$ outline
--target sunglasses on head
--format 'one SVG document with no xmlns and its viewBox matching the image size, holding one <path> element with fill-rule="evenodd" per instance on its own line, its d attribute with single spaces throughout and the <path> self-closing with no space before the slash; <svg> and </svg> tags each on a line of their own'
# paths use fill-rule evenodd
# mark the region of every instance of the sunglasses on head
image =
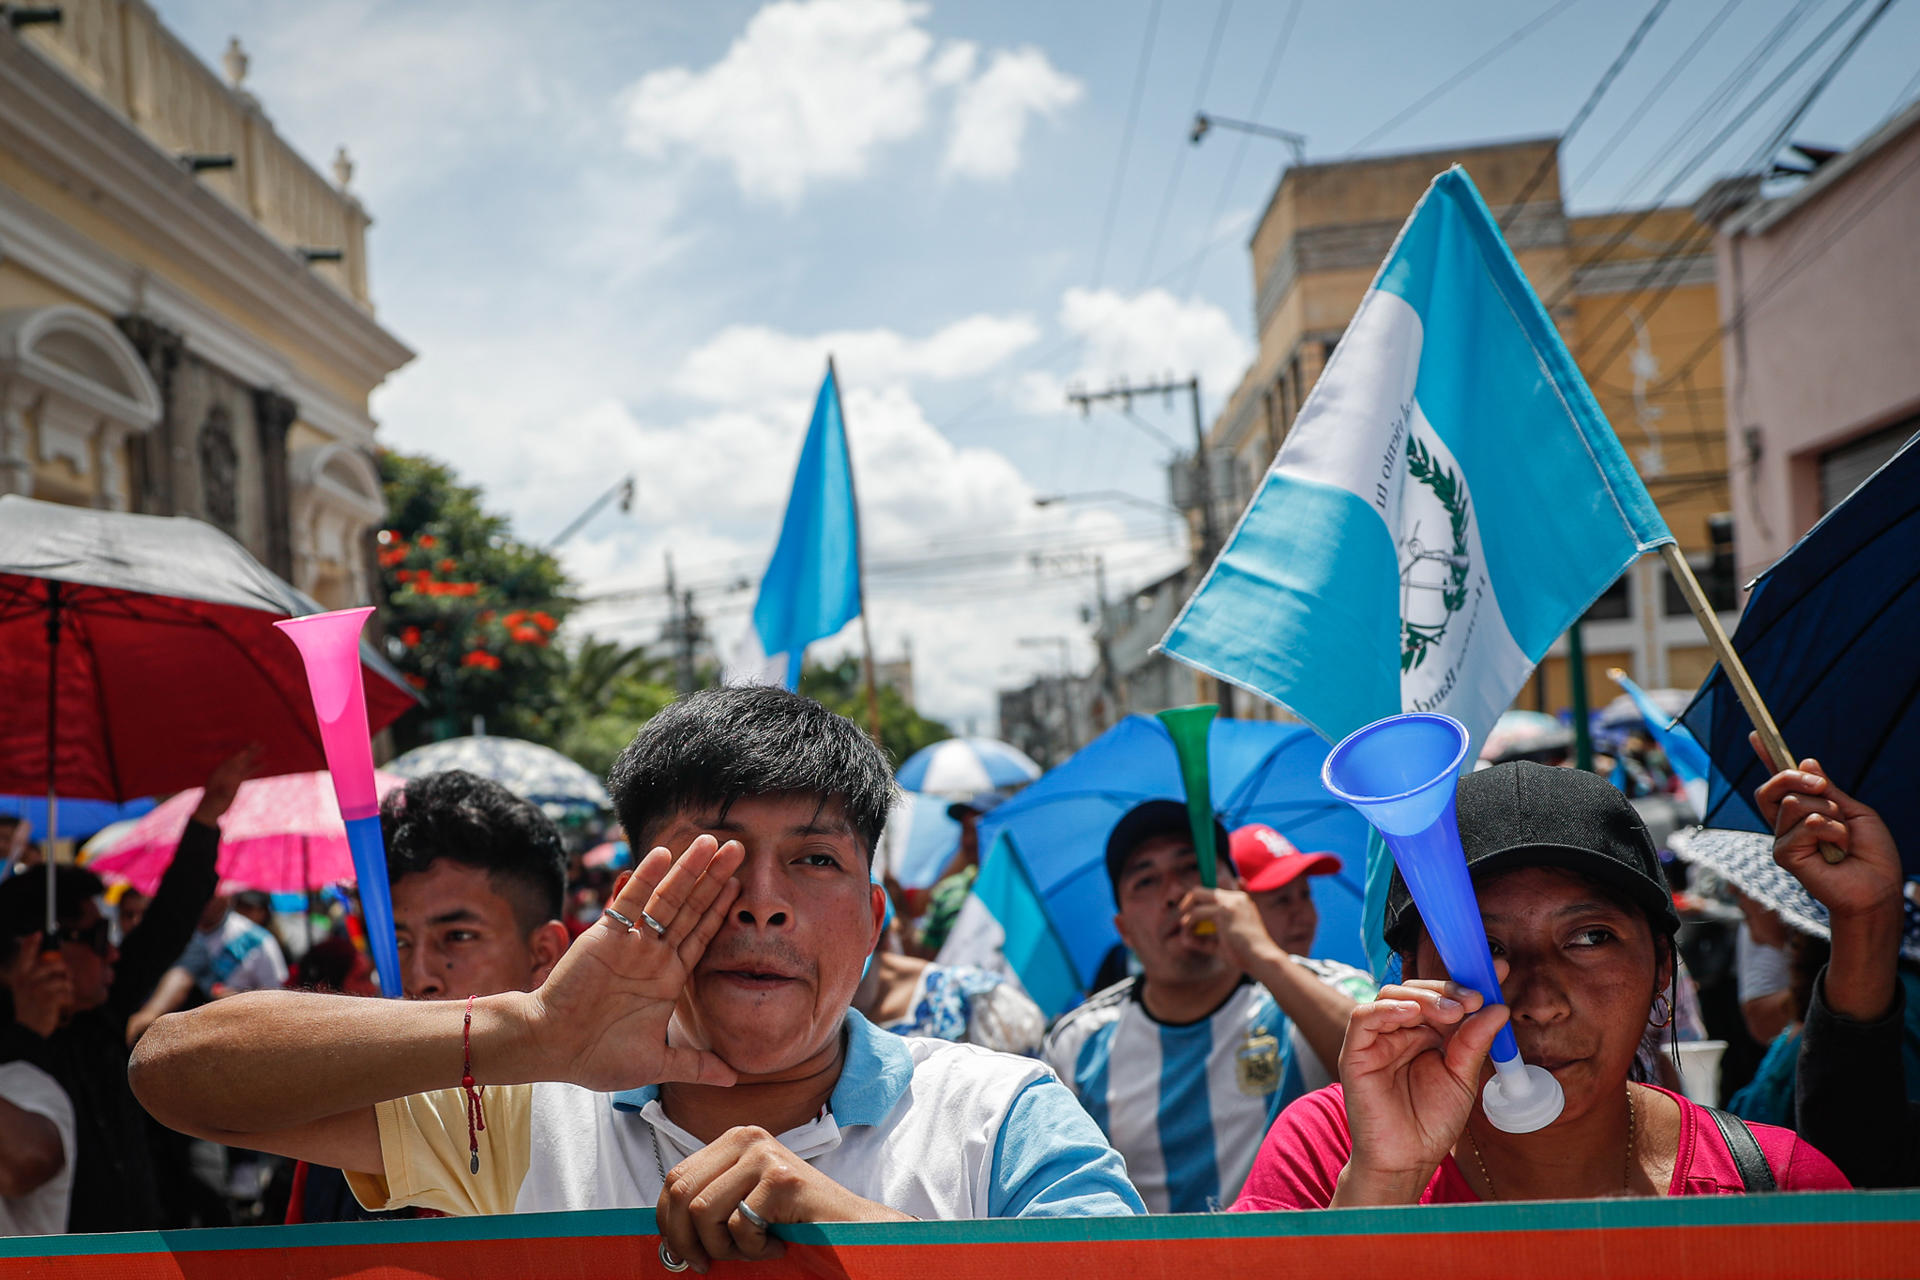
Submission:
<svg viewBox="0 0 1920 1280">
<path fill-rule="evenodd" d="M 55 939 L 62 944 L 71 943 L 89 948 L 96 954 L 104 958 L 112 948 L 111 923 L 105 919 L 99 919 L 89 926 L 63 926 L 55 932 Z"/>
</svg>

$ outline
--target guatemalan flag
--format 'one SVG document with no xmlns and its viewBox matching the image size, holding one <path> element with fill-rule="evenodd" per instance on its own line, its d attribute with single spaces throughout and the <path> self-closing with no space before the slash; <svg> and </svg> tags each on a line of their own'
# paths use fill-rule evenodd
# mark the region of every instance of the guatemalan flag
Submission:
<svg viewBox="0 0 1920 1280">
<path fill-rule="evenodd" d="M 1468 176 L 1457 166 L 1436 178 L 1403 228 L 1240 523 L 1161 644 L 1170 656 L 1283 704 L 1332 742 L 1378 718 L 1405 710 L 1440 711 L 1462 720 L 1478 745 L 1551 645 L 1640 554 L 1673 538 Z M 1367 941 L 1376 961 L 1389 860 L 1376 840 L 1368 876 Z"/>
<path fill-rule="evenodd" d="M 747 637 L 725 675 L 728 684 L 775 684 L 797 689 L 805 646 L 835 634 L 862 611 L 858 518 L 852 473 L 836 376 L 830 359 L 800 456 L 778 542 L 763 578 Z"/>
</svg>

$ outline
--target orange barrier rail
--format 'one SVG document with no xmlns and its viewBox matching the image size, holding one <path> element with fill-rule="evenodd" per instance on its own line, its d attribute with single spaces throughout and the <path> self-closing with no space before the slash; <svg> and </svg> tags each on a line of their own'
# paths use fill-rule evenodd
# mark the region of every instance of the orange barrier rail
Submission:
<svg viewBox="0 0 1920 1280">
<path fill-rule="evenodd" d="M 714 1276 L 880 1280 L 923 1275 L 945 1280 L 1057 1280 L 1087 1274 L 1106 1280 L 1171 1280 L 1197 1275 L 1213 1280 L 1352 1280 L 1376 1274 L 1402 1280 L 1478 1280 L 1490 1274 L 1572 1280 L 1683 1276 L 1689 1280 L 1909 1276 L 1920 1274 L 1920 1190 L 1347 1210 L 1316 1213 L 782 1227 L 788 1254 L 773 1262 L 715 1264 Z M 651 1209 L 0 1240 L 0 1275 L 9 1280 L 224 1280 L 228 1277 L 487 1280 L 662 1276 Z"/>
</svg>

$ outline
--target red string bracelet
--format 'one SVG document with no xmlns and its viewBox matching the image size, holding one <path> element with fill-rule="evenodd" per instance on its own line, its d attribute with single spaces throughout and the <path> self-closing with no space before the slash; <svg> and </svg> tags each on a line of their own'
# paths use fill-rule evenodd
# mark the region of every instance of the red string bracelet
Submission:
<svg viewBox="0 0 1920 1280">
<path fill-rule="evenodd" d="M 461 1087 L 465 1095 L 470 1151 L 470 1173 L 477 1175 L 480 1161 L 477 1133 L 486 1129 L 482 1100 L 472 1073 L 471 1058 L 471 1027 L 474 996 L 470 994 L 466 1007 L 463 1031 L 463 1071 Z"/>
</svg>

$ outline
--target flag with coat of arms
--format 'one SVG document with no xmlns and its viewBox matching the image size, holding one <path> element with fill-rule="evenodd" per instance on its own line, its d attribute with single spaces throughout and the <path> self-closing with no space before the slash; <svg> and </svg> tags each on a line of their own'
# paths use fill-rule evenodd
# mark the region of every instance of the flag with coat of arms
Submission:
<svg viewBox="0 0 1920 1280">
<path fill-rule="evenodd" d="M 1413 710 L 1443 712 L 1462 720 L 1478 745 L 1559 635 L 1642 553 L 1674 539 L 1465 170 L 1455 167 L 1436 177 L 1403 228 L 1224 549 L 1161 643 L 1164 653 L 1280 703 L 1332 741 L 1380 717 Z M 1368 873 L 1367 940 L 1377 968 L 1385 967 L 1378 929 L 1391 862 L 1376 839 Z"/>
</svg>

